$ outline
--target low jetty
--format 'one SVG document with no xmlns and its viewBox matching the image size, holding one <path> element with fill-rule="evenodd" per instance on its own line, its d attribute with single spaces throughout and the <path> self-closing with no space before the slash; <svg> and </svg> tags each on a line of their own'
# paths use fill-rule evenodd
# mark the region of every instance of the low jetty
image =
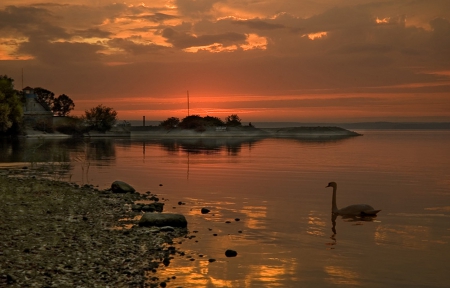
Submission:
<svg viewBox="0 0 450 288">
<path fill-rule="evenodd" d="M 278 128 L 256 128 L 249 126 L 244 126 L 240 127 L 210 127 L 206 128 L 202 131 L 198 131 L 194 130 L 177 128 L 167 129 L 160 127 L 132 127 L 129 129 L 130 137 L 155 138 L 233 138 L 237 137 L 254 138 L 300 138 L 304 139 L 331 138 L 339 138 L 357 136 L 361 136 L 361 134 L 338 127 L 300 127 Z"/>
<path fill-rule="evenodd" d="M 328 126 L 306 127 L 266 128 L 256 128 L 252 126 L 248 126 L 228 127 L 224 126 L 214 127 L 206 127 L 202 129 L 184 129 L 176 127 L 171 129 L 157 126 L 119 126 L 105 132 L 91 131 L 82 135 L 84 137 L 112 137 L 121 138 L 126 137 L 156 139 L 205 138 L 236 138 L 240 139 L 245 138 L 251 139 L 274 138 L 320 139 L 337 139 L 357 136 L 361 136 L 362 134 L 339 127 Z M 25 130 L 25 138 L 66 138 L 72 136 L 56 132 L 50 133 L 32 130 Z"/>
</svg>

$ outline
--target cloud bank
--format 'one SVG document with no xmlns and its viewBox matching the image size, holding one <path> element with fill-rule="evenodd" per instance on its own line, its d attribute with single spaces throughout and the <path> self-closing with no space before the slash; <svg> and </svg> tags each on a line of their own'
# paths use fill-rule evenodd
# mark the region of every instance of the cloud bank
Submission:
<svg viewBox="0 0 450 288">
<path fill-rule="evenodd" d="M 219 117 L 240 110 L 251 121 L 268 119 L 283 121 L 414 119 L 450 120 L 450 112 L 440 108 L 450 105 L 450 4 L 447 0 L 357 0 L 341 1 L 333 0 L 299 1 L 277 0 L 270 1 L 230 0 L 129 1 L 125 4 L 113 4 L 108 1 L 53 1 L 41 2 L 22 0 L 15 1 L 5 0 L 0 5 L 0 72 L 16 79 L 16 88 L 20 88 L 21 70 L 25 71 L 24 85 L 44 87 L 57 93 L 64 93 L 73 98 L 80 113 L 95 101 L 102 104 L 114 103 L 123 119 L 139 113 L 148 113 L 147 117 L 156 119 L 184 115 L 184 95 L 189 89 L 198 113 L 220 113 Z"/>
</svg>

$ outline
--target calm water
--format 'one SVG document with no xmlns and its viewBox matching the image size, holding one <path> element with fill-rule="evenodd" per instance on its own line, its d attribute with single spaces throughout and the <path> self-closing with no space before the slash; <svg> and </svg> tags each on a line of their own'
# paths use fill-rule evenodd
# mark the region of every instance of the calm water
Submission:
<svg viewBox="0 0 450 288">
<path fill-rule="evenodd" d="M 168 267 L 159 269 L 160 278 L 176 276 L 170 283 L 171 287 L 448 287 L 450 280 L 450 131 L 368 131 L 364 136 L 341 140 L 320 142 L 288 139 L 175 141 L 163 141 L 119 139 L 93 139 L 76 142 L 72 140 L 29 140 L 12 143 L 0 140 L 0 162 L 39 167 L 44 162 L 55 169 L 63 168 L 65 173 L 59 177 L 80 183 L 87 183 L 106 188 L 115 180 L 122 180 L 131 184 L 140 192 L 150 191 L 166 199 L 165 211 L 183 213 L 188 218 L 190 234 L 197 237 L 183 240 L 178 246 L 194 259 L 176 256 Z M 382 212 L 372 221 L 331 217 L 331 188 L 324 188 L 330 180 L 338 182 L 337 201 L 338 207 L 366 202 Z M 225 249 L 235 249 L 239 255 L 234 258 L 225 258 Z M 209 207 L 211 212 L 205 215 L 200 214 L 200 207 Z M 215 258 L 217 262 L 209 263 L 208 258 Z M 187 205 L 177 205 L 180 200 Z M 60 164 L 69 161 L 70 165 Z"/>
</svg>

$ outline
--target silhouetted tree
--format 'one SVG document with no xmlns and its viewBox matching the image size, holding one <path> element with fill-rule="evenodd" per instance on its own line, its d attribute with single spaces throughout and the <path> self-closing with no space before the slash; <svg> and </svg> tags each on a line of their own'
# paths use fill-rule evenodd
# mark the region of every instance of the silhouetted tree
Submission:
<svg viewBox="0 0 450 288">
<path fill-rule="evenodd" d="M 100 105 L 85 111 L 85 120 L 87 124 L 91 129 L 99 131 L 104 132 L 111 129 L 117 120 L 117 112 L 113 108 L 107 107 L 101 104 Z"/>
<path fill-rule="evenodd" d="M 240 126 L 242 125 L 241 122 L 242 121 L 240 117 L 236 114 L 231 114 L 233 115 L 227 116 L 225 121 L 227 126 Z"/>
<path fill-rule="evenodd" d="M 167 128 L 173 128 L 178 126 L 180 122 L 180 119 L 176 117 L 171 117 L 163 121 L 159 124 L 159 126 Z"/>
<path fill-rule="evenodd" d="M 34 93 L 36 94 L 37 98 L 36 98 L 39 103 L 45 108 L 51 111 L 53 111 L 54 102 L 55 98 L 54 93 L 44 88 L 39 87 L 35 87 L 37 88 L 34 88 Z"/>
<path fill-rule="evenodd" d="M 225 124 L 220 118 L 211 116 L 207 116 L 203 118 L 203 120 L 206 126 L 224 126 Z"/>
<path fill-rule="evenodd" d="M 67 116 L 70 112 L 70 111 L 74 109 L 75 105 L 71 98 L 64 94 L 63 94 L 58 97 L 54 99 L 53 104 L 53 110 L 52 108 L 53 113 L 57 115 L 58 116 Z"/>
<path fill-rule="evenodd" d="M 22 120 L 22 103 L 20 99 L 19 92 L 15 90 L 13 84 L 14 80 L 5 75 L 0 75 L 0 134 L 7 133 L 16 134 L 20 132 Z"/>
<path fill-rule="evenodd" d="M 180 123 L 179 122 L 179 127 L 186 129 L 204 129 L 203 119 L 201 116 L 197 115 L 191 115 L 182 119 Z"/>
</svg>

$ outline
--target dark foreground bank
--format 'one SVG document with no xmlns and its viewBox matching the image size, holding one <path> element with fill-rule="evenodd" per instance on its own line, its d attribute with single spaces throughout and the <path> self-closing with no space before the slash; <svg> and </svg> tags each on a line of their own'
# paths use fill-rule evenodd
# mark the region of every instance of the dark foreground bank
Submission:
<svg viewBox="0 0 450 288">
<path fill-rule="evenodd" d="M 114 193 L 110 191 L 100 191 L 89 185 L 81 187 L 75 184 L 36 178 L 24 175 L 20 171 L 0 170 L 0 287 L 163 287 L 171 279 L 158 279 L 157 274 L 158 267 L 169 264 L 170 260 L 174 254 L 181 253 L 172 245 L 186 235 L 186 228 L 159 227 L 140 227 L 136 224 L 142 212 L 134 212 L 131 208 L 136 201 L 145 201 L 149 203 L 159 199 L 149 193 L 144 194 L 132 193 Z"/>
</svg>

